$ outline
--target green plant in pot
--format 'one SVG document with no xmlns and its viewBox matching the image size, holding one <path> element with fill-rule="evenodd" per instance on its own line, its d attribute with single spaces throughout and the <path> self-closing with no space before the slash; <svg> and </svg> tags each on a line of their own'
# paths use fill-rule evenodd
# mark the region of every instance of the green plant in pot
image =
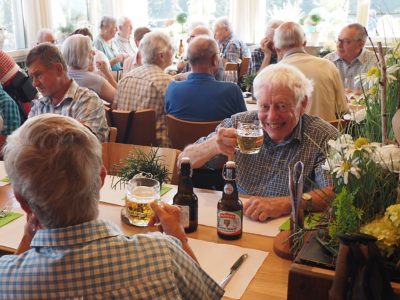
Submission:
<svg viewBox="0 0 400 300">
<path fill-rule="evenodd" d="M 112 169 L 113 174 L 119 178 L 114 182 L 112 182 L 112 187 L 115 188 L 119 184 L 125 184 L 130 180 L 136 175 L 143 172 L 144 176 L 153 178 L 159 181 L 161 185 L 169 180 L 169 173 L 167 169 L 163 164 L 162 156 L 158 156 L 158 148 L 151 148 L 150 152 L 146 154 L 146 153 L 139 149 L 136 149 L 132 152 L 119 164 L 114 165 Z"/>
</svg>

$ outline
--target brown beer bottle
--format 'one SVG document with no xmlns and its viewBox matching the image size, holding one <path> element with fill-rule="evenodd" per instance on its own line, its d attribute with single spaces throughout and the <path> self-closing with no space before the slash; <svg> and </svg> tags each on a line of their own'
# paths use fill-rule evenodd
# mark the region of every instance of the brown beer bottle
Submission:
<svg viewBox="0 0 400 300">
<path fill-rule="evenodd" d="M 182 58 L 184 54 L 184 47 L 182 39 L 180 39 L 180 41 L 178 49 L 178 58 Z"/>
<path fill-rule="evenodd" d="M 197 230 L 198 222 L 198 200 L 197 196 L 193 193 L 193 186 L 191 177 L 192 175 L 192 170 L 190 160 L 188 157 L 183 157 L 181 161 L 180 170 L 180 176 L 177 194 L 173 197 L 173 204 L 179 206 L 181 211 L 180 216 L 180 221 L 184 228 L 186 233 L 193 232 Z"/>
<path fill-rule="evenodd" d="M 241 238 L 242 234 L 243 214 L 243 204 L 239 198 L 236 183 L 236 173 L 235 175 L 236 167 L 235 162 L 229 160 L 225 165 L 223 173 L 224 181 L 224 185 L 222 197 L 217 206 L 217 232 L 219 237 L 223 239 L 232 240 Z"/>
</svg>

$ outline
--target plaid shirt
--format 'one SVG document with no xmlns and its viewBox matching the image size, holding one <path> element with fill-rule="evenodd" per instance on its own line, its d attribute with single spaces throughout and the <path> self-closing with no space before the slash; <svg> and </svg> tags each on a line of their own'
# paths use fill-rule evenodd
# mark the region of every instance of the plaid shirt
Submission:
<svg viewBox="0 0 400 300">
<path fill-rule="evenodd" d="M 364 48 L 358 57 L 356 58 L 349 64 L 339 57 L 339 55 L 335 52 L 330 53 L 323 57 L 334 63 L 338 69 L 340 73 L 343 84 L 344 86 L 346 78 L 352 79 L 349 82 L 350 86 L 345 86 L 349 88 L 355 88 L 353 79 L 363 73 L 366 73 L 372 67 L 377 65 L 377 59 L 374 52 L 368 50 Z M 360 85 L 355 83 L 356 87 L 360 87 Z"/>
<path fill-rule="evenodd" d="M 339 132 L 331 125 L 317 117 L 303 115 L 299 123 L 295 128 L 289 138 L 279 145 L 272 142 L 266 132 L 264 132 L 264 142 L 260 151 L 258 154 L 242 154 L 237 150 L 235 159 L 237 166 L 237 181 L 239 192 L 243 194 L 272 197 L 283 196 L 289 196 L 288 181 L 288 166 L 292 167 L 298 161 L 304 162 L 304 191 L 309 191 L 318 188 L 322 188 L 333 185 L 332 178 L 321 167 L 325 160 L 324 147 L 329 139 L 335 139 Z M 251 122 L 258 119 L 257 111 L 250 111 L 234 115 L 230 118 L 226 119 L 217 127 L 216 131 L 221 127 L 236 127 L 239 121 L 246 122 Z M 206 167 L 214 168 L 221 164 L 223 156 L 219 155 L 207 163 Z M 196 143 L 200 143 L 214 135 L 214 132 L 207 137 L 200 138 Z"/>
<path fill-rule="evenodd" d="M 0 113 L 3 120 L 3 127 L 0 134 L 7 135 L 11 134 L 15 130 L 21 125 L 21 120 L 19 110 L 17 105 L 15 101 L 5 92 L 0 83 Z"/>
<path fill-rule="evenodd" d="M 264 52 L 260 47 L 255 49 L 251 52 L 251 60 L 252 62 L 251 67 L 250 74 L 255 74 L 259 71 L 265 56 Z M 276 64 L 277 62 L 277 55 L 274 53 L 272 53 L 269 64 Z"/>
<path fill-rule="evenodd" d="M 131 41 L 131 40 L 121 36 L 122 35 L 117 34 L 115 38 L 115 43 L 118 49 L 119 53 L 125 54 L 129 54 L 131 56 L 136 56 L 137 51 L 133 45 L 133 44 Z"/>
<path fill-rule="evenodd" d="M 19 255 L 8 255 L 0 257 L 0 299 L 142 299 L 220 299 L 224 292 L 181 248 L 178 239 L 160 233 L 140 234 L 132 236 L 125 236 L 114 225 L 104 221 L 98 220 L 64 228 L 48 229 L 42 229 L 37 232 L 31 243 L 31 249 Z"/>
<path fill-rule="evenodd" d="M 238 60 L 243 58 L 244 57 L 252 57 L 248 48 L 243 42 L 236 38 L 232 35 L 231 34 L 228 38 L 223 41 L 219 43 L 220 52 L 223 58 L 228 62 L 232 62 L 236 63 Z"/>
<path fill-rule="evenodd" d="M 96 135 L 100 142 L 104 142 L 107 141 L 109 129 L 106 119 L 104 107 L 102 102 L 96 93 L 86 88 L 80 87 L 78 85 L 74 80 L 71 80 L 71 84 L 62 101 L 55 106 L 50 97 L 43 97 L 38 100 L 33 100 L 33 105 L 28 117 L 31 117 L 46 113 L 51 113 L 71 117 L 79 121 L 87 127 Z"/>
<path fill-rule="evenodd" d="M 131 71 L 119 82 L 114 100 L 119 110 L 124 110 L 133 111 L 145 109 L 154 109 L 156 114 L 156 136 L 160 147 L 168 147 L 169 145 L 165 116 L 164 103 L 165 94 L 167 87 L 172 79 L 172 77 L 164 72 L 157 65 L 143 65 L 143 66 L 136 68 Z"/>
</svg>

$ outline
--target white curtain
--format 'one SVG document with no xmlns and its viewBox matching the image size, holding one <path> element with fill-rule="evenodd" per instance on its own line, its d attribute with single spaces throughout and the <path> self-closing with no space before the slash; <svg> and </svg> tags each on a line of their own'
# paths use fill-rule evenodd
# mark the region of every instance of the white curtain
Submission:
<svg viewBox="0 0 400 300">
<path fill-rule="evenodd" d="M 53 28 L 51 17 L 52 13 L 51 0 L 22 0 L 23 16 L 25 25 L 27 42 L 28 47 L 30 48 L 36 45 L 37 39 L 37 32 L 42 28 Z"/>
<path fill-rule="evenodd" d="M 266 15 L 261 12 L 265 9 L 265 0 L 231 0 L 230 15 L 229 17 L 232 22 L 234 28 L 234 32 L 237 37 L 244 41 L 248 43 L 254 43 L 258 44 L 263 36 L 265 31 L 265 20 L 264 15 Z"/>
<path fill-rule="evenodd" d="M 134 28 L 144 26 L 148 26 L 148 8 L 147 1 L 118 0 L 114 0 L 113 3 L 114 16 L 119 17 L 124 16 L 129 17 L 132 21 Z"/>
</svg>

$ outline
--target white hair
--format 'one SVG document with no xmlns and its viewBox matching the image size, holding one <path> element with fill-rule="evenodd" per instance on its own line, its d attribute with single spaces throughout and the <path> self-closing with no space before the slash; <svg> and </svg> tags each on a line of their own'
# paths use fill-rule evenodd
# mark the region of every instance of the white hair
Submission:
<svg viewBox="0 0 400 300">
<path fill-rule="evenodd" d="M 277 29 L 282 23 L 283 25 L 284 21 L 278 20 L 271 20 L 271 21 L 267 23 L 265 34 L 265 36 L 269 38 L 273 38 L 276 27 Z"/>
<path fill-rule="evenodd" d="M 157 65 L 158 61 L 158 56 L 160 53 L 164 53 L 168 51 L 172 51 L 173 48 L 169 36 L 161 31 L 153 31 L 144 35 L 144 36 L 140 42 L 139 47 L 140 54 L 142 58 L 143 64 L 152 64 Z"/>
<path fill-rule="evenodd" d="M 227 28 L 230 33 L 234 32 L 233 31 L 233 28 L 231 23 L 228 18 L 229 17 L 224 16 L 215 20 L 213 28 L 214 28 L 214 31 L 217 25 Z"/>
<path fill-rule="evenodd" d="M 275 47 L 279 49 L 286 50 L 298 47 L 302 47 L 306 41 L 305 33 L 300 25 L 294 22 L 285 22 L 275 29 L 273 42 Z"/>
<path fill-rule="evenodd" d="M 123 25 L 126 21 L 130 21 L 132 24 L 132 20 L 129 17 L 125 16 L 120 16 L 122 17 L 118 18 L 117 23 L 118 28 L 122 27 Z"/>
<path fill-rule="evenodd" d="M 47 228 L 55 228 L 71 226 L 94 220 L 98 214 L 98 203 L 101 185 L 100 172 L 102 165 L 102 150 L 101 145 L 95 135 L 87 128 L 78 121 L 69 117 L 52 114 L 43 114 L 28 119 L 23 125 L 7 138 L 7 142 L 3 150 L 5 167 L 14 189 L 30 206 L 42 225 Z"/>
<path fill-rule="evenodd" d="M 63 42 L 62 47 L 62 53 L 67 65 L 75 69 L 83 70 L 87 68 L 90 62 L 89 55 L 92 50 L 92 43 L 90 37 L 79 34 L 74 35 L 70 36 Z"/>
<path fill-rule="evenodd" d="M 267 86 L 271 88 L 281 86 L 289 88 L 294 94 L 295 99 L 298 106 L 306 95 L 310 99 L 313 89 L 313 81 L 305 77 L 303 73 L 294 66 L 281 63 L 276 64 L 270 65 L 260 71 L 254 80 L 253 84 L 254 94 L 257 99 L 260 96 L 261 90 Z"/>
</svg>

